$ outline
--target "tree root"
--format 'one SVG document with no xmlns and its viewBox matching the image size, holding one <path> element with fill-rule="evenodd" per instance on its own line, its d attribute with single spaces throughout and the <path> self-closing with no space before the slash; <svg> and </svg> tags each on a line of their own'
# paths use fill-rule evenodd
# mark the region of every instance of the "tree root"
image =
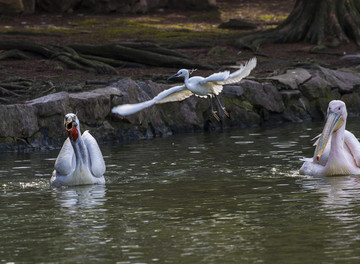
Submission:
<svg viewBox="0 0 360 264">
<path fill-rule="evenodd" d="M 277 28 L 245 35 L 237 40 L 235 44 L 237 48 L 247 48 L 255 51 L 259 51 L 261 45 L 265 43 L 293 43 L 301 41 L 305 41 L 317 45 L 325 44 L 333 39 L 337 39 L 340 43 L 347 43 L 353 41 L 360 46 L 360 4 L 358 0 L 313 1 L 297 0 L 291 13 L 285 21 L 280 25 Z"/>
<path fill-rule="evenodd" d="M 193 68 L 195 67 L 209 69 L 213 67 L 207 64 L 199 63 L 183 55 L 168 49 L 160 47 L 159 45 L 151 43 L 123 43 L 97 46 L 76 44 L 64 47 L 39 43 L 22 40 L 6 40 L 0 42 L 0 50 L 8 50 L 7 53 L 15 49 L 29 52 L 41 55 L 51 60 L 56 60 L 62 62 L 69 68 L 98 73 L 99 74 L 117 74 L 115 67 L 143 67 L 143 65 L 147 65 L 165 67 L 184 67 Z"/>
</svg>

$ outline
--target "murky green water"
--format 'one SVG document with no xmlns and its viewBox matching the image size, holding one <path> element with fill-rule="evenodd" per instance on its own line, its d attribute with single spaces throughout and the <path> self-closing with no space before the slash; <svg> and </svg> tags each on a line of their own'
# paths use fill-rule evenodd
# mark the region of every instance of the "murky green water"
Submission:
<svg viewBox="0 0 360 264">
<path fill-rule="evenodd" d="M 71 188 L 54 188 L 49 186 L 48 182 L 58 150 L 45 153 L 10 154 L 0 155 L 0 262 L 31 263 L 269 263 L 360 263 L 360 176 L 350 176 L 326 178 L 300 176 L 297 171 L 301 165 L 299 158 L 305 156 L 310 157 L 313 151 L 310 139 L 322 130 L 319 124 L 301 124 L 263 129 L 239 130 L 220 133 L 189 135 L 144 141 L 125 145 L 114 145 L 102 147 L 107 167 L 107 186 L 87 186 Z M 355 119 L 347 125 L 356 135 L 360 136 L 360 121 Z"/>
</svg>

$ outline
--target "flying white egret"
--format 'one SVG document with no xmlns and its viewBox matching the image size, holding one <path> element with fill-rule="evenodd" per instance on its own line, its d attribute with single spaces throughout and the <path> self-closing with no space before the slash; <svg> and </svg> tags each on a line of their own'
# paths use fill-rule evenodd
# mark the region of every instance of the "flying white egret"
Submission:
<svg viewBox="0 0 360 264">
<path fill-rule="evenodd" d="M 316 147 L 313 159 L 305 159 L 305 162 L 300 169 L 300 173 L 305 175 L 318 176 L 349 175 L 347 174 L 360 174 L 360 144 L 356 137 L 349 131 L 345 130 L 347 115 L 346 106 L 344 102 L 338 100 L 334 100 L 329 103 L 327 114 L 327 120 L 323 129 L 322 133 L 316 143 Z"/>
<path fill-rule="evenodd" d="M 57 186 L 68 185 L 101 184 L 105 184 L 104 174 L 106 169 L 104 160 L 100 149 L 94 137 L 86 130 L 81 136 L 80 125 L 77 115 L 70 113 L 65 116 L 64 124 L 68 134 L 68 137 L 65 141 L 56 160 L 53 173 L 50 181 L 51 185 Z"/>
<path fill-rule="evenodd" d="M 211 107 L 212 105 L 211 98 L 215 97 L 225 114 L 228 115 L 225 109 L 221 104 L 217 96 L 223 89 L 223 85 L 236 83 L 248 76 L 255 67 L 257 62 L 255 57 L 248 61 L 245 65 L 241 65 L 239 69 L 231 74 L 227 71 L 215 73 L 205 78 L 200 76 L 196 76 L 189 78 L 189 70 L 183 69 L 179 70 L 175 75 L 171 76 L 168 80 L 175 77 L 185 77 L 184 85 L 176 86 L 163 91 L 152 99 L 144 102 L 133 104 L 126 104 L 117 106 L 112 109 L 112 112 L 124 116 L 133 114 L 155 104 L 158 104 L 176 101 L 181 101 L 195 94 L 196 96 L 203 97 L 210 97 Z M 219 121 L 219 118 L 214 110 L 212 109 L 215 118 Z"/>
</svg>

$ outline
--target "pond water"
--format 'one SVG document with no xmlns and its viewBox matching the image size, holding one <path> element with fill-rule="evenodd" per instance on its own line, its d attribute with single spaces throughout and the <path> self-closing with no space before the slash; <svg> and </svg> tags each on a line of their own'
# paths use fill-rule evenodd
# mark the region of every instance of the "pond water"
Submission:
<svg viewBox="0 0 360 264">
<path fill-rule="evenodd" d="M 284 125 L 274 128 L 262 128 L 226 131 L 219 133 L 172 136 L 168 138 L 142 141 L 124 145 L 116 144 L 101 147 L 107 167 L 105 186 L 87 186 L 64 188 L 52 188 L 48 182 L 59 150 L 46 152 L 0 154 L 0 262 L 27 263 L 264 263 L 360 263 L 360 176 L 320 177 L 301 176 L 297 173 L 302 163 L 299 159 L 304 156 L 311 157 L 313 150 L 311 139 L 321 132 L 323 123 Z M 360 136 L 360 123 L 358 119 L 348 120 L 348 129 Z"/>
</svg>

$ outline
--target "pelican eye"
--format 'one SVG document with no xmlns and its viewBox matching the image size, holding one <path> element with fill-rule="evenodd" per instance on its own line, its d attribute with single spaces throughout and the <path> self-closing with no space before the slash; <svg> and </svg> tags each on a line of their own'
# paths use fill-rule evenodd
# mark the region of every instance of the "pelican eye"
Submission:
<svg viewBox="0 0 360 264">
<path fill-rule="evenodd" d="M 66 130 L 69 131 L 73 128 L 73 122 L 72 121 L 70 122 L 67 121 L 65 125 Z"/>
</svg>

